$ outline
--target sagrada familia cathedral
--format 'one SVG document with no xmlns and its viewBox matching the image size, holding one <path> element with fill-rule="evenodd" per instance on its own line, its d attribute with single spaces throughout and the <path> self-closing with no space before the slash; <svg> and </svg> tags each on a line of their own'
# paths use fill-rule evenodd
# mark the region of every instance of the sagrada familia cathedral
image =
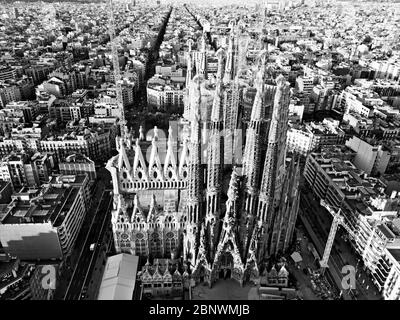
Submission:
<svg viewBox="0 0 400 320">
<path fill-rule="evenodd" d="M 161 137 L 160 130 L 156 128 L 146 137 L 141 127 L 138 138 L 134 138 L 132 132 L 126 132 L 124 140 L 117 140 L 118 154 L 109 160 L 107 168 L 111 173 L 113 182 L 114 206 L 112 213 L 112 224 L 117 252 L 131 253 L 147 259 L 167 258 L 184 266 L 185 272 L 198 283 L 205 282 L 211 286 L 221 275 L 232 277 L 242 284 L 259 278 L 268 260 L 286 251 L 291 243 L 299 204 L 299 159 L 294 155 L 287 154 L 285 146 L 290 92 L 289 85 L 283 76 L 272 77 L 268 69 L 268 51 L 262 50 L 253 69 L 238 63 L 235 36 L 232 31 L 227 49 L 217 50 L 218 66 L 216 76 L 212 77 L 208 74 L 207 65 L 206 41 L 204 37 L 198 51 L 192 51 L 190 42 L 189 47 L 186 86 L 187 96 L 184 114 L 175 129 L 169 128 L 168 137 Z M 248 86 L 257 89 L 249 121 L 242 121 L 241 99 Z"/>
</svg>

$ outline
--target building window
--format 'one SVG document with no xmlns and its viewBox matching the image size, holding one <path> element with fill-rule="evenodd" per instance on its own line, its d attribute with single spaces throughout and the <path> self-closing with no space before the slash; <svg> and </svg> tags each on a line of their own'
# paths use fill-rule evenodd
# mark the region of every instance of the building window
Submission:
<svg viewBox="0 0 400 320">
<path fill-rule="evenodd" d="M 136 254 L 140 256 L 143 256 L 147 254 L 146 249 L 146 244 L 144 239 L 136 239 L 135 244 L 136 250 Z"/>
<path fill-rule="evenodd" d="M 161 241 L 158 233 L 153 233 L 152 238 L 151 247 L 151 251 L 154 256 L 161 256 Z"/>
<path fill-rule="evenodd" d="M 174 252 L 174 251 L 176 247 L 176 241 L 173 232 L 168 232 L 166 235 L 166 240 L 165 244 L 166 254 L 169 255 Z"/>
</svg>

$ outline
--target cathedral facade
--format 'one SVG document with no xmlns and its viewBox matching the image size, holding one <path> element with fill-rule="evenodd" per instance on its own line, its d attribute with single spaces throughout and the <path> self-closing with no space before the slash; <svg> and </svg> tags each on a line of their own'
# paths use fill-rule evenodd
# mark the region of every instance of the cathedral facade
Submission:
<svg viewBox="0 0 400 320">
<path fill-rule="evenodd" d="M 247 84 L 240 83 L 239 71 L 233 72 L 234 56 L 230 45 L 226 53 L 222 48 L 217 51 L 218 67 L 216 78 L 213 84 L 213 98 L 210 112 L 203 112 L 207 105 L 201 102 L 208 82 L 206 51 L 204 41 L 194 62 L 189 54 L 185 113 L 179 125 L 182 129 L 169 127 L 168 137 L 162 137 L 156 127 L 152 135 L 145 137 L 142 129 L 136 139 L 132 133 L 126 132 L 124 140 L 118 139 L 118 154 L 109 160 L 106 168 L 110 171 L 113 183 L 114 205 L 112 213 L 112 223 L 116 250 L 137 255 L 149 259 L 170 259 L 182 265 L 182 270 L 198 283 L 205 282 L 211 286 L 216 279 L 231 277 L 242 283 L 249 281 L 258 282 L 268 259 L 287 250 L 291 242 L 298 209 L 299 160 L 293 155 L 288 156 L 285 147 L 289 98 L 289 85 L 282 75 L 275 79 L 268 78 L 267 52 L 263 51 L 260 55 L 252 85 L 257 89 L 249 123 L 240 124 L 240 88 Z M 243 147 L 235 145 L 231 137 L 227 145 L 224 124 L 232 133 L 235 128 L 246 128 Z M 240 147 L 241 161 L 226 163 L 226 149 L 231 153 L 236 152 Z"/>
</svg>

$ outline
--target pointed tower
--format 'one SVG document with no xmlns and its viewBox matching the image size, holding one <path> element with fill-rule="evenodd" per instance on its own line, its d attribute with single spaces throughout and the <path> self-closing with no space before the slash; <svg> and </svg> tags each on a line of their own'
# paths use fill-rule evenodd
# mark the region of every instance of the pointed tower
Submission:
<svg viewBox="0 0 400 320">
<path fill-rule="evenodd" d="M 203 179 L 201 160 L 201 128 L 200 109 L 201 95 L 200 88 L 203 78 L 197 74 L 193 79 L 193 82 L 196 87 L 194 92 L 193 103 L 194 118 L 191 122 L 191 129 L 189 149 L 188 187 L 187 192 L 187 222 L 186 237 L 184 245 L 184 256 L 185 260 L 191 260 L 193 263 L 196 255 L 199 224 L 202 218 L 203 196 L 203 185 L 202 187 Z"/>
<path fill-rule="evenodd" d="M 235 271 L 235 273 L 231 275 L 241 284 L 243 284 L 244 278 L 244 266 L 240 250 L 237 229 L 238 199 L 239 201 L 239 177 L 234 167 L 229 185 L 228 194 L 228 199 L 226 203 L 226 210 L 224 218 L 219 242 L 216 251 L 214 259 L 212 275 L 213 279 L 217 278 L 217 274 L 227 268 Z"/>
<path fill-rule="evenodd" d="M 250 36 L 246 34 L 246 24 L 243 20 L 239 20 L 237 24 L 236 47 L 237 52 L 236 63 L 235 70 L 236 68 L 236 73 L 235 78 L 241 74 L 247 67 L 246 56 L 248 49 L 248 45 L 250 40 Z"/>
<path fill-rule="evenodd" d="M 185 138 L 184 137 L 182 148 L 179 159 L 179 177 L 185 181 L 188 179 L 188 175 L 189 165 L 190 162 L 188 140 Z"/>
<path fill-rule="evenodd" d="M 135 194 L 133 202 L 133 209 L 131 218 L 131 222 L 136 223 L 142 223 L 142 224 L 146 222 L 146 218 L 144 213 L 139 203 L 138 195 L 136 194 Z"/>
<path fill-rule="evenodd" d="M 152 144 L 149 162 L 149 168 L 148 166 L 149 172 L 149 178 L 154 181 L 164 181 L 163 170 L 158 152 L 158 149 L 156 141 L 157 137 L 156 134 L 156 130 L 155 132 L 154 130 L 155 134 L 152 140 Z"/>
<path fill-rule="evenodd" d="M 134 160 L 132 169 L 133 175 L 138 181 L 148 181 L 149 177 L 148 178 L 148 173 L 146 163 L 144 159 L 142 151 L 139 143 L 139 139 L 136 139 Z"/>
<path fill-rule="evenodd" d="M 224 77 L 223 76 L 223 81 L 225 84 L 234 79 L 234 62 L 236 57 L 235 56 L 235 23 L 233 20 L 229 22 L 229 27 L 231 28 L 229 38 L 226 63 Z"/>
<path fill-rule="evenodd" d="M 244 187 L 244 207 L 242 211 L 242 234 L 248 237 L 243 242 L 245 252 L 247 252 L 248 241 L 252 231 L 253 222 L 255 218 L 256 212 L 255 212 L 257 201 L 259 183 L 261 167 L 261 143 L 262 139 L 261 132 L 261 127 L 264 116 L 263 100 L 262 98 L 264 94 L 264 66 L 262 63 L 255 82 L 257 90 L 252 110 L 250 122 L 246 132 L 246 141 L 243 159 L 242 171 Z"/>
<path fill-rule="evenodd" d="M 238 138 L 237 133 L 239 108 L 241 93 L 241 89 L 239 83 L 239 37 L 243 24 L 240 20 L 236 26 L 234 21 L 230 22 L 231 29 L 228 48 L 227 60 L 224 77 L 224 82 L 226 86 L 223 96 L 224 124 L 224 155 L 225 164 L 230 164 L 234 165 L 241 161 L 237 157 L 241 157 L 241 152 L 237 154 L 238 146 Z"/>
<path fill-rule="evenodd" d="M 193 76 L 193 71 L 192 50 L 192 46 L 194 42 L 191 38 L 187 42 L 188 47 L 187 60 L 187 69 L 185 87 L 184 113 L 183 116 L 186 120 L 190 118 L 190 100 L 191 84 Z"/>
<path fill-rule="evenodd" d="M 164 164 L 164 175 L 167 180 L 177 181 L 178 179 L 177 164 L 176 157 L 174 149 L 174 145 L 173 132 L 172 127 L 170 126 L 168 131 L 168 135 L 167 150 L 165 159 Z"/>
<path fill-rule="evenodd" d="M 158 216 L 158 212 L 155 195 L 153 194 L 152 193 L 150 204 L 149 211 L 147 217 L 147 223 L 155 223 Z"/>
<path fill-rule="evenodd" d="M 300 168 L 299 166 L 300 162 L 294 154 L 287 161 L 287 165 L 288 167 L 285 173 L 285 178 L 282 190 L 283 197 L 282 195 L 279 205 L 276 211 L 276 216 L 272 224 L 271 231 L 271 239 L 268 254 L 276 254 L 279 252 L 284 252 L 288 249 L 291 242 L 297 217 L 299 205 L 299 194 L 298 190 L 300 174 Z"/>
<path fill-rule="evenodd" d="M 130 173 L 131 171 L 131 167 L 127 156 L 126 149 L 126 145 L 122 139 L 121 137 L 120 139 L 120 147 L 118 157 L 118 167 L 119 171 L 124 171 Z"/>
<path fill-rule="evenodd" d="M 223 123 L 222 93 L 222 79 L 224 64 L 224 53 L 223 49 L 219 49 L 216 54 L 218 59 L 217 81 L 211 117 L 211 126 L 207 154 L 207 182 L 206 205 L 206 227 L 207 227 L 210 240 L 210 244 L 211 256 L 213 256 L 218 234 L 218 229 L 221 210 L 221 188 L 222 182 L 223 160 L 224 156 L 223 149 L 223 139 L 222 135 Z"/>
<path fill-rule="evenodd" d="M 255 226 L 252 233 L 246 259 L 245 270 L 245 275 L 246 279 L 252 282 L 257 283 L 259 280 L 259 272 L 257 255 L 259 240 L 259 227 Z"/>
<path fill-rule="evenodd" d="M 268 143 L 264 166 L 257 213 L 258 222 L 261 229 L 262 244 L 260 246 L 260 251 L 265 250 L 268 235 L 274 219 L 274 208 L 273 204 L 275 192 L 277 174 L 279 150 L 280 116 L 288 106 L 289 102 L 289 86 L 284 77 L 281 75 L 276 79 L 277 87 L 274 99 L 274 103 L 273 112 L 271 120 L 268 138 Z M 259 260 L 262 258 L 263 252 L 260 252 Z"/>
<path fill-rule="evenodd" d="M 193 77 L 192 62 L 192 47 L 193 43 L 194 43 L 192 39 L 190 39 L 187 41 L 188 49 L 187 68 L 186 80 L 185 84 L 186 88 L 189 88 L 190 84 L 191 81 Z"/>
<path fill-rule="evenodd" d="M 209 261 L 209 254 L 206 236 L 206 228 L 203 222 L 200 229 L 199 249 L 197 255 L 195 264 L 192 275 L 196 282 L 199 282 L 202 278 L 205 283 L 208 283 L 211 288 L 211 265 Z"/>
<path fill-rule="evenodd" d="M 199 58 L 197 71 L 196 74 L 199 75 L 203 76 L 203 79 L 207 79 L 208 78 L 208 74 L 207 69 L 208 68 L 207 63 L 207 52 L 206 47 L 207 41 L 206 34 L 207 33 L 203 32 L 201 40 L 201 45 L 200 54 Z"/>
</svg>

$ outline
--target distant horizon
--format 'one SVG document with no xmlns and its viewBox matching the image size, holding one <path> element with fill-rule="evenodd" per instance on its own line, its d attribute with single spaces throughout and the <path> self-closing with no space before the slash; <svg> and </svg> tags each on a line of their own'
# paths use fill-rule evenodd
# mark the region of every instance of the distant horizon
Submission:
<svg viewBox="0 0 400 320">
<path fill-rule="evenodd" d="M 201 4 L 224 5 L 240 5 L 244 6 L 268 3 L 272 4 L 279 2 L 295 3 L 299 3 L 303 0 L 248 0 L 244 4 L 242 0 L 160 0 L 162 4 L 172 4 L 176 3 L 181 4 L 187 3 L 188 4 Z M 99 2 L 106 2 L 109 0 L 3 0 L 4 4 L 10 3 L 27 2 L 52 2 L 56 3 L 71 2 L 80 2 L 84 3 Z M 400 3 L 400 0 L 323 0 L 324 3 L 328 3 L 330 4 L 334 3 L 347 2 L 353 3 L 358 2 L 369 3 Z M 158 0 L 136 0 L 136 4 L 156 2 Z M 131 0 L 114 0 L 115 3 L 131 3 Z M 304 0 L 305 4 L 310 3 L 320 2 L 322 0 Z"/>
</svg>

